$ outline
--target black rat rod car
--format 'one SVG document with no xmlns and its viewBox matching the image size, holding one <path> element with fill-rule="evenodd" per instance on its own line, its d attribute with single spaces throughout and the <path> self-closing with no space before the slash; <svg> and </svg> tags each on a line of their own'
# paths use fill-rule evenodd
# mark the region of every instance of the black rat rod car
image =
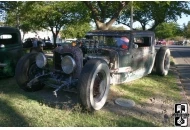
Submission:
<svg viewBox="0 0 190 130">
<path fill-rule="evenodd" d="M 18 29 L 10 27 L 0 27 L 0 77 L 11 76 L 13 76 L 15 72 L 15 69 L 17 62 L 21 57 L 23 55 L 22 46 L 20 31 Z"/>
<path fill-rule="evenodd" d="M 156 71 L 158 75 L 164 76 L 168 74 L 170 63 L 170 50 L 166 47 L 162 47 L 157 51 L 155 48 L 155 36 L 153 32 L 147 31 L 91 31 L 86 34 L 86 39 L 78 40 L 74 46 L 67 45 L 58 47 L 53 50 L 53 67 L 51 67 L 45 55 L 43 52 L 35 53 L 30 53 L 22 57 L 19 61 L 16 68 L 16 80 L 19 86 L 26 91 L 34 91 L 42 89 L 44 85 L 49 86 L 55 88 L 54 94 L 56 95 L 58 90 L 62 89 L 68 91 L 77 92 L 82 105 L 88 110 L 99 110 L 104 106 L 109 92 L 110 84 L 118 84 L 128 82 L 142 77 L 152 72 L 154 65 Z"/>
</svg>

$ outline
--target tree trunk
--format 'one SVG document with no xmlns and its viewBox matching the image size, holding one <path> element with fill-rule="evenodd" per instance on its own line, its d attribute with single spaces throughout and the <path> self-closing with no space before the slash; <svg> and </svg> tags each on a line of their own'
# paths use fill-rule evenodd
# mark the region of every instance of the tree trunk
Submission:
<svg viewBox="0 0 190 130">
<path fill-rule="evenodd" d="M 117 19 L 118 18 L 111 18 L 113 19 L 109 19 L 111 20 L 106 23 L 103 23 L 98 20 L 95 20 L 96 26 L 98 30 L 108 30 Z"/>
<path fill-rule="evenodd" d="M 54 47 L 57 47 L 56 40 L 59 33 L 60 32 L 56 29 L 55 33 L 53 30 L 53 28 L 51 28 L 51 29 L 53 36 L 53 41 Z"/>
<path fill-rule="evenodd" d="M 146 24 L 141 24 L 142 28 L 142 30 L 146 30 Z"/>
<path fill-rule="evenodd" d="M 96 24 L 97 29 L 100 30 L 108 30 L 117 19 L 121 13 L 124 8 L 130 3 L 128 2 L 119 2 L 118 6 L 114 9 L 116 10 L 111 10 L 113 11 L 112 15 L 113 14 L 110 19 L 111 20 L 106 23 L 105 22 L 106 15 L 105 12 L 109 10 L 109 6 L 105 6 L 103 7 L 101 3 L 102 2 L 97 2 L 98 7 L 94 6 L 93 5 L 89 0 L 88 2 L 86 1 L 84 2 L 85 4 L 90 10 L 92 14 L 92 20 L 93 18 Z M 98 8 L 99 6 L 100 10 Z"/>
<path fill-rule="evenodd" d="M 53 32 L 53 41 L 54 47 L 57 47 L 56 41 L 58 34 L 57 34 Z"/>
<path fill-rule="evenodd" d="M 109 28 L 106 24 L 101 22 L 97 20 L 96 20 L 95 24 L 96 23 L 97 30 L 108 30 Z"/>
</svg>

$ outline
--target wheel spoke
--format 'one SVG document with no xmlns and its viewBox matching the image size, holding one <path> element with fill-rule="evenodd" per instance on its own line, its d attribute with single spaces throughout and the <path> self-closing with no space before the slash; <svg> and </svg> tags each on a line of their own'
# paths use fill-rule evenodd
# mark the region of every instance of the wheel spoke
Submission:
<svg viewBox="0 0 190 130">
<path fill-rule="evenodd" d="M 30 65 L 32 66 L 30 67 L 28 72 L 29 78 L 30 81 L 32 79 L 35 78 L 35 76 L 41 73 L 41 70 L 35 65 L 37 64 L 32 64 L 34 65 Z"/>
<path fill-rule="evenodd" d="M 93 95 L 94 99 L 98 101 L 98 100 L 102 99 L 101 98 L 104 94 L 106 87 L 106 81 L 105 74 L 102 72 L 98 72 L 98 74 L 97 74 L 94 82 L 93 91 Z"/>
</svg>

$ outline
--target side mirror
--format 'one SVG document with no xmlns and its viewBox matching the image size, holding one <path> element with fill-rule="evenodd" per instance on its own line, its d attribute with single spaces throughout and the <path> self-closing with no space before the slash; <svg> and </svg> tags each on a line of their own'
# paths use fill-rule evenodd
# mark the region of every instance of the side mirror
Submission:
<svg viewBox="0 0 190 130">
<path fill-rule="evenodd" d="M 5 48 L 5 45 L 4 44 L 0 44 L 0 49 Z"/>
<path fill-rule="evenodd" d="M 134 48 L 137 49 L 138 47 L 138 45 L 137 44 L 133 44 Z"/>
</svg>

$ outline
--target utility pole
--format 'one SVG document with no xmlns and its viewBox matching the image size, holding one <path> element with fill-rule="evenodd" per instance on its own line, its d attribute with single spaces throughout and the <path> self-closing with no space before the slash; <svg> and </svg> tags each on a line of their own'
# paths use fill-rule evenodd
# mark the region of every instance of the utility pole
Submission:
<svg viewBox="0 0 190 130">
<path fill-rule="evenodd" d="M 131 1 L 131 12 L 130 25 L 130 30 L 133 30 L 133 1 Z"/>
</svg>

